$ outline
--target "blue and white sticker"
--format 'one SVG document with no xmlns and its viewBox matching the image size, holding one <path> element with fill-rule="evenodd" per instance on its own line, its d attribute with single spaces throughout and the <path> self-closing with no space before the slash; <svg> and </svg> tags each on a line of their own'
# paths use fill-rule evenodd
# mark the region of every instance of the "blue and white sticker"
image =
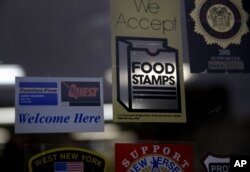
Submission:
<svg viewBox="0 0 250 172">
<path fill-rule="evenodd" d="M 57 82 L 20 82 L 19 85 L 19 105 L 56 105 L 58 104 L 57 93 Z"/>
<path fill-rule="evenodd" d="M 16 108 L 15 121 L 15 133 L 41 133 L 64 132 L 81 132 L 104 131 L 103 92 L 103 84 L 101 78 L 71 78 L 55 77 L 51 78 L 47 77 L 16 77 L 16 83 L 15 104 Z"/>
</svg>

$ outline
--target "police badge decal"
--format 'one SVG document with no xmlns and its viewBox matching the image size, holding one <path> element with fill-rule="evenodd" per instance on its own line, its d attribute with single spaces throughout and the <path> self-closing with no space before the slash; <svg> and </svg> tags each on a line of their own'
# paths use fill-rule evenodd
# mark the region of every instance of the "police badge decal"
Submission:
<svg viewBox="0 0 250 172">
<path fill-rule="evenodd" d="M 243 35 L 249 32 L 247 25 L 248 16 L 247 12 L 243 9 L 242 0 L 229 0 L 225 1 L 221 0 L 195 0 L 195 8 L 190 14 L 191 18 L 194 20 L 195 24 L 194 28 L 195 32 L 203 36 L 207 45 L 216 44 L 222 48 L 227 48 L 231 44 L 240 44 Z"/>
</svg>

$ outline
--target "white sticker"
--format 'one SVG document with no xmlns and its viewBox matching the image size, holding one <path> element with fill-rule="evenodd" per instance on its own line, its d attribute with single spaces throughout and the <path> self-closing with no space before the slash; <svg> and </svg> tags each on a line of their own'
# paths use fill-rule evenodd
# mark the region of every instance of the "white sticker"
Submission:
<svg viewBox="0 0 250 172">
<path fill-rule="evenodd" d="M 17 77 L 16 80 L 15 105 L 16 109 L 15 122 L 15 133 L 41 133 L 64 132 L 81 132 L 104 131 L 103 88 L 103 82 L 101 78 L 82 78 L 44 77 Z"/>
</svg>

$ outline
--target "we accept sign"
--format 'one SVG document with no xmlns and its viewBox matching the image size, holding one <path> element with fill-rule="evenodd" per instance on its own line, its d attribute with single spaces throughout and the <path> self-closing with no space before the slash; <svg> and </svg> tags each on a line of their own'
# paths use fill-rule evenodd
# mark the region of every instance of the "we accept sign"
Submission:
<svg viewBox="0 0 250 172">
<path fill-rule="evenodd" d="M 112 27 L 112 52 L 113 74 L 113 103 L 114 121 L 119 122 L 176 122 L 181 123 L 186 122 L 186 113 L 183 75 L 182 64 L 182 55 L 181 8 L 180 1 L 172 0 L 166 0 L 162 1 L 156 0 L 111 0 Z"/>
</svg>

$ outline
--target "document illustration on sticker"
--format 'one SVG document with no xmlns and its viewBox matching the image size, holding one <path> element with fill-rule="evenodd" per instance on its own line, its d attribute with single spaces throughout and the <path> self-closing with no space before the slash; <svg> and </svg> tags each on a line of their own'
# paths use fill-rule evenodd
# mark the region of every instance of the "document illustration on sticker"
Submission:
<svg viewBox="0 0 250 172">
<path fill-rule="evenodd" d="M 127 111 L 136 112 L 150 111 L 155 112 L 181 112 L 181 101 L 178 59 L 178 50 L 168 46 L 167 39 L 155 38 L 120 37 L 116 37 L 116 59 L 117 71 L 116 75 L 117 83 L 117 100 Z"/>
</svg>

